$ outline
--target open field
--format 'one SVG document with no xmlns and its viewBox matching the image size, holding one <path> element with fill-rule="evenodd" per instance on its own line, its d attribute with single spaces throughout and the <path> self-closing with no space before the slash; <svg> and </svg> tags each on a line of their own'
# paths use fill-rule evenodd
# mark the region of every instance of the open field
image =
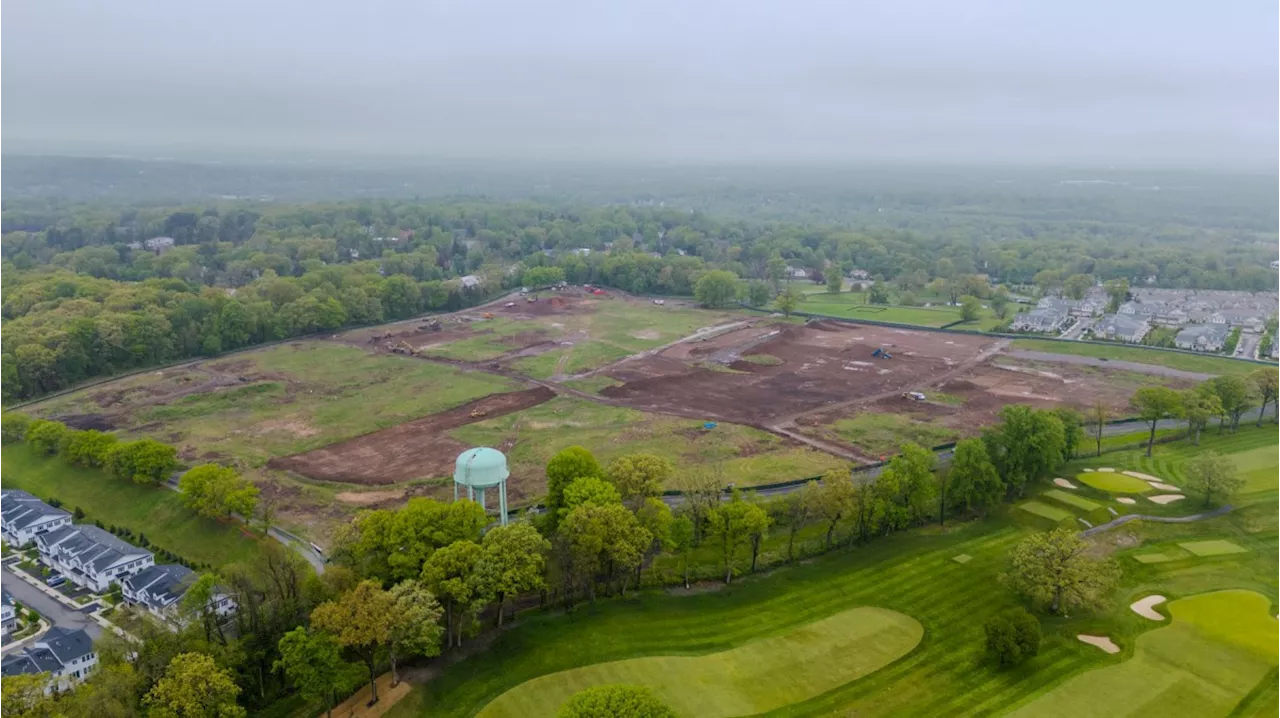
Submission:
<svg viewBox="0 0 1280 718">
<path fill-rule="evenodd" d="M 1162 366 L 1183 371 L 1217 375 L 1225 374 L 1244 375 L 1263 367 L 1263 365 L 1226 358 L 1146 349 L 1134 346 L 1093 344 L 1073 342 L 1061 342 L 1032 339 L 1015 339 L 1012 349 L 1089 357 Z"/>
<path fill-rule="evenodd" d="M 37 456 L 26 445 L 12 445 L 4 450 L 3 481 L 5 488 L 23 489 L 43 499 L 56 498 L 70 511 L 79 506 L 86 512 L 85 522 L 100 521 L 106 526 L 115 525 L 146 535 L 151 542 L 189 560 L 218 567 L 231 563 L 247 561 L 259 552 L 259 539 L 248 534 L 238 523 L 224 523 L 201 517 L 182 505 L 178 494 L 163 487 L 150 487 L 116 479 L 99 471 L 71 466 L 60 459 Z"/>
<path fill-rule="evenodd" d="M 1277 667 L 1277 621 L 1270 615 L 1271 600 L 1253 591 L 1220 591 L 1185 598 L 1168 604 L 1173 623 L 1138 637 L 1132 658 L 1118 664 L 1080 674 L 1011 714 L 1018 718 L 1161 715 L 1226 716 Z"/>
<path fill-rule="evenodd" d="M 482 718 L 554 717 L 563 703 L 575 693 L 592 686 L 620 683 L 647 686 L 680 715 L 720 718 L 758 714 L 800 702 L 874 672 L 914 649 L 924 634 L 920 624 L 902 613 L 869 607 L 854 608 L 774 636 L 757 639 L 725 651 L 705 655 L 648 657 L 591 665 L 533 679 L 501 695 L 478 714 Z"/>
</svg>

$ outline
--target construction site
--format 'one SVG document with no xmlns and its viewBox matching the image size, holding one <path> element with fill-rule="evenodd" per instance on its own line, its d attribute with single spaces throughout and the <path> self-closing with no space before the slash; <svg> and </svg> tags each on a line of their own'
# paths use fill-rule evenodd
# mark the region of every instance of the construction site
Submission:
<svg viewBox="0 0 1280 718">
<path fill-rule="evenodd" d="M 1190 379 L 1020 358 L 1003 339 L 974 334 L 940 333 L 830 320 L 805 322 L 780 316 L 699 309 L 687 301 L 638 298 L 596 289 L 567 289 L 510 297 L 473 309 L 246 352 L 231 360 L 201 362 L 130 377 L 45 402 L 34 410 L 77 426 L 115 429 L 128 436 L 151 436 L 178 446 L 183 460 L 234 462 L 271 492 L 290 495 L 301 526 L 310 514 L 328 520 L 347 515 L 320 504 L 303 509 L 308 482 L 349 508 L 397 504 L 410 495 L 443 495 L 455 456 L 469 445 L 495 446 L 512 460 L 512 502 L 536 500 L 546 490 L 542 467 L 553 452 L 573 444 L 585 445 L 605 461 L 624 453 L 657 452 L 682 467 L 713 466 L 738 486 L 796 480 L 839 466 L 879 461 L 907 440 L 932 446 L 975 434 L 1008 403 L 1084 408 L 1100 398 L 1121 416 L 1132 390 L 1149 383 L 1188 387 Z"/>
</svg>

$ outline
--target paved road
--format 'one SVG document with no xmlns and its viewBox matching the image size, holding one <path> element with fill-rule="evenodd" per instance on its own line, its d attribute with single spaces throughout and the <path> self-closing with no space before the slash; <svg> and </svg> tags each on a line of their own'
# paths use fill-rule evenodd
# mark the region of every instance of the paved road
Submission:
<svg viewBox="0 0 1280 718">
<path fill-rule="evenodd" d="M 1110 522 L 1087 529 L 1081 533 L 1086 536 L 1105 531 L 1135 520 L 1140 520 L 1167 523 L 1187 523 L 1218 516 L 1228 513 L 1234 508 L 1230 505 L 1225 505 L 1212 511 L 1187 516 L 1175 517 L 1167 517 L 1133 514 L 1122 516 Z"/>
<path fill-rule="evenodd" d="M 1061 334 L 1059 338 L 1075 340 L 1080 338 L 1085 330 L 1093 326 L 1096 320 L 1091 318 L 1080 318 L 1073 326 Z"/>
<path fill-rule="evenodd" d="M 102 634 L 102 628 L 85 614 L 70 608 L 33 587 L 5 566 L 3 570 L 3 587 L 12 594 L 17 601 L 33 609 L 57 626 L 70 629 L 83 628 L 95 642 Z"/>
<path fill-rule="evenodd" d="M 1239 340 L 1235 354 L 1235 356 L 1250 359 L 1257 359 L 1258 345 L 1261 339 L 1260 335 L 1248 333 L 1242 333 Z"/>
</svg>

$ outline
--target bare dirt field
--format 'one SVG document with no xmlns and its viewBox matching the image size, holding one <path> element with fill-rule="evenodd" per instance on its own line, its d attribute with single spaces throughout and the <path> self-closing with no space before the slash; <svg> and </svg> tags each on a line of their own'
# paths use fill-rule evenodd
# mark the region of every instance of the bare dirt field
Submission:
<svg viewBox="0 0 1280 718">
<path fill-rule="evenodd" d="M 776 323 L 742 329 L 701 343 L 679 345 L 652 357 L 628 363 L 605 373 L 623 384 L 602 389 L 601 395 L 637 408 L 764 426 L 831 404 L 908 390 L 976 358 L 994 342 L 990 338 L 958 336 L 831 322 L 819 322 L 802 325 Z M 688 361 L 721 356 L 732 359 L 722 370 L 688 365 Z M 887 360 L 872 357 L 876 349 L 884 349 L 893 357 Z M 740 359 L 732 356 L 737 345 L 747 345 Z M 769 357 L 769 363 L 754 363 L 750 357 Z"/>
<path fill-rule="evenodd" d="M 449 410 L 297 455 L 275 458 L 268 462 L 269 468 L 293 471 L 311 478 L 337 482 L 376 485 L 391 484 L 417 479 L 452 475 L 454 459 L 468 447 L 447 434 L 449 430 L 482 420 L 510 414 L 546 402 L 556 395 L 549 389 L 540 387 L 531 390 L 490 395 Z"/>
</svg>

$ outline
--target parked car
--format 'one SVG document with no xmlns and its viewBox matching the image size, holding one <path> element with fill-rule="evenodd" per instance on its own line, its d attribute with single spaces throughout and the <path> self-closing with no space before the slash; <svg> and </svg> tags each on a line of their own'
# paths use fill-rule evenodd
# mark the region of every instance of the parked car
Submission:
<svg viewBox="0 0 1280 718">
<path fill-rule="evenodd" d="M 45 580 L 46 584 L 51 587 L 56 587 L 66 582 L 66 578 L 62 575 L 56 572 L 50 574 Z"/>
</svg>

